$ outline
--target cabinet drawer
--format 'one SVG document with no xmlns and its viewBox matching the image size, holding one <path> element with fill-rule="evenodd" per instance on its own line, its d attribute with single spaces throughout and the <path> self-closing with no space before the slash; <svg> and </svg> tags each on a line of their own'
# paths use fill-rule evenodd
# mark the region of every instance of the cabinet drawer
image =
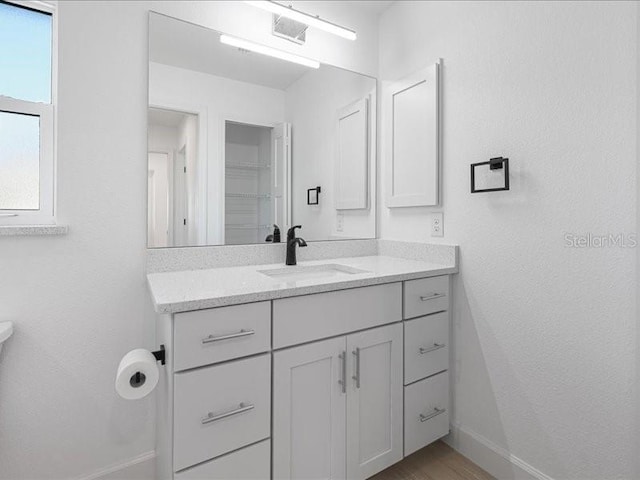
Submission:
<svg viewBox="0 0 640 480">
<path fill-rule="evenodd" d="M 174 472 L 266 438 L 270 437 L 270 399 L 271 369 L 270 354 L 200 369 L 174 375 Z"/>
<path fill-rule="evenodd" d="M 405 407 L 404 414 L 405 430 L 404 455 L 407 456 L 449 433 L 449 381 L 448 372 L 444 372 L 434 376 L 405 387 Z"/>
<path fill-rule="evenodd" d="M 442 311 L 448 310 L 449 306 L 449 277 L 446 275 L 436 277 L 406 281 L 404 287 L 404 318 L 407 319 Z"/>
<path fill-rule="evenodd" d="M 273 347 L 280 348 L 303 343 L 398 321 L 402 319 L 402 296 L 400 283 L 387 284 L 276 300 L 273 303 Z"/>
<path fill-rule="evenodd" d="M 270 441 L 266 440 L 259 443 L 228 454 L 213 460 L 181 472 L 174 476 L 175 480 L 266 480 L 270 478 Z"/>
<path fill-rule="evenodd" d="M 270 316 L 270 302 L 255 303 L 175 314 L 174 323 L 174 370 L 177 371 L 250 355 L 270 350 L 271 335 Z"/>
<path fill-rule="evenodd" d="M 404 335 L 404 357 L 405 363 L 404 377 L 405 385 L 448 369 L 449 361 L 449 312 L 442 312 L 405 322 Z"/>
</svg>

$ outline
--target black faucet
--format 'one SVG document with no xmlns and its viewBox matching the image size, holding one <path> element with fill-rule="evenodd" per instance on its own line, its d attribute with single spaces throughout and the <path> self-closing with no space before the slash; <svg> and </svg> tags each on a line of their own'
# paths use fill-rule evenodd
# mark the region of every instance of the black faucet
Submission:
<svg viewBox="0 0 640 480">
<path fill-rule="evenodd" d="M 279 227 L 275 224 L 273 225 L 274 229 L 273 234 L 268 235 L 265 240 L 266 242 L 279 243 L 281 242 L 281 233 Z"/>
<path fill-rule="evenodd" d="M 286 265 L 290 265 L 292 266 L 297 264 L 296 253 L 296 245 L 301 247 L 305 247 L 308 245 L 304 239 L 295 237 L 295 229 L 302 228 L 299 224 L 290 228 L 287 233 Z"/>
</svg>

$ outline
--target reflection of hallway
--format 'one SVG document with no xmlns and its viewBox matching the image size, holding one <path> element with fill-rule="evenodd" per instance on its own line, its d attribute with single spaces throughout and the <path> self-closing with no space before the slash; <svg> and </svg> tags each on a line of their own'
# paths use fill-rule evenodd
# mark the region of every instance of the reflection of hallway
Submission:
<svg viewBox="0 0 640 480">
<path fill-rule="evenodd" d="M 197 226 L 193 218 L 195 209 L 197 189 L 197 179 L 194 174 L 198 163 L 198 115 L 165 109 L 150 108 L 148 119 L 148 156 L 149 160 L 148 185 L 148 247 L 189 246 L 191 239 L 196 237 Z"/>
</svg>

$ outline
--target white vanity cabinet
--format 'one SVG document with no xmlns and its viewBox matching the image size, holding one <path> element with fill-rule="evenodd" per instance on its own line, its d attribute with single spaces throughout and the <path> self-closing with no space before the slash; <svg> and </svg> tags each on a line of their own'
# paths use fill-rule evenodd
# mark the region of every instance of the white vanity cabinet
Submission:
<svg viewBox="0 0 640 480">
<path fill-rule="evenodd" d="M 449 338 L 450 322 L 449 307 L 450 303 L 449 284 L 449 276 L 439 276 L 404 282 L 404 329 L 405 339 L 404 362 L 404 455 L 407 456 L 449 433 Z"/>
<path fill-rule="evenodd" d="M 311 478 L 326 479 L 344 479 L 346 475 L 346 437 L 345 433 L 346 411 L 346 388 L 344 381 L 346 374 L 345 354 L 346 344 L 344 336 L 293 348 L 273 353 L 273 435 L 278 440 L 273 443 L 273 477 L 279 479 Z"/>
<path fill-rule="evenodd" d="M 158 341 L 166 346 L 166 364 L 159 387 L 158 408 L 158 477 L 177 480 L 300 479 L 365 480 L 449 432 L 449 381 L 448 377 L 449 333 L 449 275 L 433 277 L 159 316 Z"/>
<path fill-rule="evenodd" d="M 400 460 L 402 456 L 402 431 L 403 427 L 402 404 L 403 393 L 402 376 L 402 324 L 391 325 L 280 351 L 274 353 L 273 449 L 274 457 L 273 479 L 294 479 L 304 478 L 347 479 L 365 479 Z"/>
<path fill-rule="evenodd" d="M 351 379 L 351 386 L 347 390 L 347 479 L 365 479 L 401 460 L 403 456 L 403 404 L 402 366 L 403 346 L 402 324 L 398 323 L 389 326 L 376 328 L 347 336 L 347 367 L 347 380 Z M 350 363 L 348 355 L 352 356 Z"/>
</svg>

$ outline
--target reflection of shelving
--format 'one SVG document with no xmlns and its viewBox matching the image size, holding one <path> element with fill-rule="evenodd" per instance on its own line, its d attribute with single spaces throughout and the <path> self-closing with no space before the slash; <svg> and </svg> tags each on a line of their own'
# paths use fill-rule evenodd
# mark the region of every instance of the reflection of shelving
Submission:
<svg viewBox="0 0 640 480">
<path fill-rule="evenodd" d="M 272 195 L 268 194 L 264 194 L 242 193 L 226 193 L 225 195 L 226 197 L 235 198 L 259 199 L 270 199 Z"/>
<path fill-rule="evenodd" d="M 225 168 L 240 169 L 246 169 L 250 170 L 257 169 L 267 169 L 271 168 L 271 165 L 265 164 L 242 163 L 227 163 Z"/>
<path fill-rule="evenodd" d="M 249 230 L 256 230 L 269 229 L 273 226 L 271 225 L 264 225 L 244 224 L 226 224 L 225 227 L 226 229 Z"/>
<path fill-rule="evenodd" d="M 262 243 L 272 223 L 271 180 L 272 175 L 271 144 L 271 128 L 231 122 L 227 121 L 225 125 L 225 153 L 224 157 L 225 175 L 225 244 Z"/>
</svg>

